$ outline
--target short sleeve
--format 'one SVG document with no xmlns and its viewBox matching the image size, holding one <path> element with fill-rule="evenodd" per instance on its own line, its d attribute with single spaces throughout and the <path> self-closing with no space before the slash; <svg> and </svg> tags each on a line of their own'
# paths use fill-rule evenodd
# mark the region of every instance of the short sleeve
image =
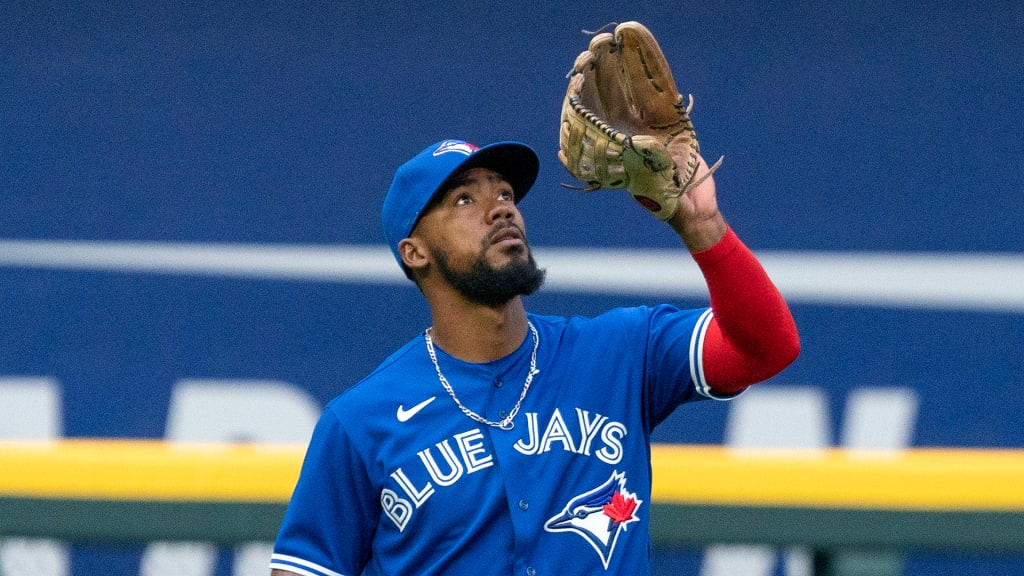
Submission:
<svg viewBox="0 0 1024 576">
<path fill-rule="evenodd" d="M 315 576 L 359 576 L 370 554 L 374 529 L 380 515 L 378 502 L 373 496 L 376 492 L 368 476 L 365 464 L 357 452 L 356 446 L 336 414 L 329 405 L 322 415 L 313 433 L 298 480 L 275 544 L 270 567 Z"/>
<path fill-rule="evenodd" d="M 661 305 L 650 309 L 649 324 L 650 335 L 647 352 L 649 398 L 651 402 L 652 421 L 655 425 L 663 420 L 680 404 L 692 401 L 707 399 L 725 400 L 735 397 L 713 393 L 704 376 L 703 355 L 703 345 L 713 314 L 710 308 L 681 310 L 667 305 Z"/>
</svg>

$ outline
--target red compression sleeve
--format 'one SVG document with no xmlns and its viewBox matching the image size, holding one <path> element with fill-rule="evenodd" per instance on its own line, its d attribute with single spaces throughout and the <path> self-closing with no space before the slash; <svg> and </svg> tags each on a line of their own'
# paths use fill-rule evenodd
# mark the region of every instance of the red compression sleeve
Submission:
<svg viewBox="0 0 1024 576">
<path fill-rule="evenodd" d="M 730 227 L 724 237 L 714 247 L 692 255 L 704 275 L 709 291 L 713 318 L 706 334 L 703 351 L 704 373 L 707 382 L 716 393 L 733 393 L 775 375 L 796 359 L 800 346 L 797 328 L 787 305 L 761 265 Z"/>
</svg>

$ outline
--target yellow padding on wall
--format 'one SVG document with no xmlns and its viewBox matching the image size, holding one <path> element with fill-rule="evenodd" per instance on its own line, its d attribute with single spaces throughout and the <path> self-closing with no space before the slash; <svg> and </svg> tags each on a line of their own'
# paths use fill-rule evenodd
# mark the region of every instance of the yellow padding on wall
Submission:
<svg viewBox="0 0 1024 576">
<path fill-rule="evenodd" d="M 44 498 L 197 501 L 287 502 L 298 476 L 305 447 L 288 445 L 237 445 L 164 443 L 159 441 L 85 440 L 65 440 L 52 442 L 0 442 L 0 496 Z"/>
<path fill-rule="evenodd" d="M 655 477 L 653 499 L 658 502 L 766 506 L 920 510 L 979 510 L 1024 511 L 1024 450 L 915 449 L 902 452 L 826 450 L 744 450 L 713 446 L 673 446 L 661 445 L 653 453 Z"/>
<path fill-rule="evenodd" d="M 991 510 L 1024 511 L 1024 451 L 1000 450 L 916 449 L 900 453 L 845 451 L 841 450 L 799 451 L 738 450 L 719 446 L 654 445 L 652 458 L 655 477 L 653 496 L 654 502 L 715 505 L 946 510 Z M 287 502 L 298 475 L 305 447 L 292 445 L 250 445 L 182 444 L 151 441 L 93 440 L 67 440 L 50 442 L 0 442 L 0 497 L 185 501 Z"/>
</svg>

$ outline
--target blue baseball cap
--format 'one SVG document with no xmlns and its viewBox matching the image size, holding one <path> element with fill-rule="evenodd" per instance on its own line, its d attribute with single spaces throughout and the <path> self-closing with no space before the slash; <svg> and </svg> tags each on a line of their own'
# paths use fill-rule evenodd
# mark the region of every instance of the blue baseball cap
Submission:
<svg viewBox="0 0 1024 576">
<path fill-rule="evenodd" d="M 461 140 L 447 139 L 431 145 L 398 168 L 385 198 L 382 208 L 382 222 L 385 239 L 400 267 L 404 268 L 398 249 L 399 242 L 410 235 L 425 208 L 438 193 L 448 190 L 446 184 L 453 175 L 463 170 L 479 167 L 488 168 L 501 174 L 512 186 L 517 203 L 525 196 L 535 182 L 539 169 L 539 160 L 535 151 L 523 143 L 511 141 L 499 142 L 480 147 Z"/>
</svg>

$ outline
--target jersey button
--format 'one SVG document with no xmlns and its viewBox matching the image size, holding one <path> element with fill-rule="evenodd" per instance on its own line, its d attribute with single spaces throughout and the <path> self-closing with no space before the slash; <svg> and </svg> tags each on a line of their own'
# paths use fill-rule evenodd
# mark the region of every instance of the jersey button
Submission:
<svg viewBox="0 0 1024 576">
<path fill-rule="evenodd" d="M 535 576 L 536 572 L 535 568 L 531 566 L 532 567 L 527 567 L 526 572 L 527 576 Z"/>
<path fill-rule="evenodd" d="M 525 511 L 529 508 L 529 504 L 527 500 L 523 499 L 521 499 L 518 503 L 519 508 L 524 511 Z"/>
<path fill-rule="evenodd" d="M 508 411 L 506 410 L 500 410 L 498 414 L 499 414 L 499 417 L 503 419 L 507 417 L 508 415 Z"/>
<path fill-rule="evenodd" d="M 499 388 L 503 387 L 504 383 L 501 377 L 496 377 L 493 383 L 494 387 Z"/>
</svg>

